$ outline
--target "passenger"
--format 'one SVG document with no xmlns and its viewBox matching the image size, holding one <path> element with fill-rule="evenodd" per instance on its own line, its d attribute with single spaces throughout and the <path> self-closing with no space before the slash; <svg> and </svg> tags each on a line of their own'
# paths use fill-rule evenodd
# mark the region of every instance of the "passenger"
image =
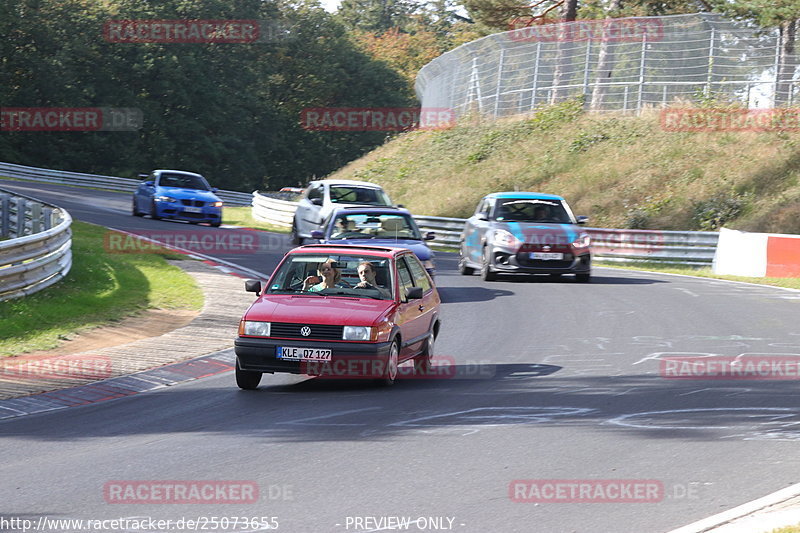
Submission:
<svg viewBox="0 0 800 533">
<path fill-rule="evenodd" d="M 366 289 L 377 289 L 382 296 L 386 298 L 390 298 L 391 294 L 389 290 L 379 285 L 376 280 L 376 276 L 377 274 L 373 265 L 367 261 L 363 261 L 358 264 L 357 271 L 361 281 L 353 288 Z"/>
<path fill-rule="evenodd" d="M 341 281 L 341 272 L 333 266 L 335 262 L 333 259 L 329 259 L 324 262 L 319 264 L 318 269 L 318 276 L 308 276 L 303 283 L 303 290 L 311 292 L 319 292 L 325 289 L 334 288 L 348 288 L 347 284 Z"/>
</svg>

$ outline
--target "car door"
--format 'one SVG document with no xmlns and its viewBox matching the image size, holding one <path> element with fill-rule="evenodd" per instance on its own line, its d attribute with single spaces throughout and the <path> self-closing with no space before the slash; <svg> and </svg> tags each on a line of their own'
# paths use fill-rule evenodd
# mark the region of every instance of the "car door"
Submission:
<svg viewBox="0 0 800 533">
<path fill-rule="evenodd" d="M 319 227 L 319 211 L 320 207 L 317 202 L 321 203 L 323 196 L 323 185 L 317 182 L 312 182 L 309 186 L 307 193 L 301 201 L 299 202 L 295 218 L 299 234 L 305 237 L 310 237 L 310 232 Z"/>
<path fill-rule="evenodd" d="M 419 320 L 421 329 L 419 334 L 423 335 L 430 332 L 435 318 L 440 305 L 440 298 L 425 269 L 417 256 L 410 254 L 404 257 L 408 265 L 414 282 L 414 286 L 423 288 L 423 298 L 420 300 L 415 300 L 418 304 L 418 309 L 420 312 Z"/>
<path fill-rule="evenodd" d="M 492 200 L 488 198 L 484 198 L 479 203 L 474 214 L 466 221 L 462 237 L 465 257 L 472 263 L 481 264 L 482 247 L 489 224 L 488 220 L 490 211 L 492 206 Z"/>
<path fill-rule="evenodd" d="M 400 359 L 406 359 L 413 356 L 418 352 L 420 343 L 425 337 L 427 330 L 426 325 L 423 321 L 425 307 L 421 300 L 408 300 L 406 294 L 408 289 L 415 286 L 414 278 L 408 265 L 403 256 L 398 256 L 396 262 L 400 302 L 397 321 L 401 331 L 402 343 L 400 354 Z"/>
</svg>

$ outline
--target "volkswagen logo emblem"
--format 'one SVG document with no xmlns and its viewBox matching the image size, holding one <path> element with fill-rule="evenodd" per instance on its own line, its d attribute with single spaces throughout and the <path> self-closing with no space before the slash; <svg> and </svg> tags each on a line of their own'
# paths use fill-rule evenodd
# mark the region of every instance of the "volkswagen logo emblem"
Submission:
<svg viewBox="0 0 800 533">
<path fill-rule="evenodd" d="M 306 337 L 310 336 L 311 332 L 311 328 L 307 326 L 303 326 L 302 328 L 301 326 L 300 332 L 302 336 Z"/>
</svg>

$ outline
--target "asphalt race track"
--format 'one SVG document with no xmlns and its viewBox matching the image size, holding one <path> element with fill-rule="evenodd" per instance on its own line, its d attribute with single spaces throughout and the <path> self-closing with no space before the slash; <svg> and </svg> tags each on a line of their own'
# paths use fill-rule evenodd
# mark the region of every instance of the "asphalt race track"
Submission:
<svg viewBox="0 0 800 533">
<path fill-rule="evenodd" d="M 435 379 L 403 379 L 387 390 L 362 382 L 265 375 L 257 392 L 240 391 L 228 373 L 104 403 L 0 421 L 0 515 L 27 518 L 38 524 L 40 517 L 92 520 L 139 517 L 174 521 L 265 517 L 278 519 L 235 531 L 276 528 L 288 532 L 392 531 L 404 518 L 409 531 L 508 532 L 665 532 L 800 482 L 800 405 L 796 380 L 686 380 L 662 378 L 659 359 L 672 355 L 800 355 L 799 293 L 768 287 L 596 267 L 591 284 L 544 278 L 487 282 L 457 274 L 454 254 L 439 254 L 437 282 L 443 299 L 443 326 L 435 348 L 440 359 L 454 362 L 456 371 Z M 225 233 L 244 231 L 131 217 L 130 195 L 52 185 L 2 181 L 0 186 L 63 206 L 77 219 L 129 231 L 175 232 L 189 229 Z M 109 491 L 130 481 L 169 483 L 175 480 L 248 483 L 258 488 L 254 500 L 228 503 L 118 503 Z M 658 488 L 655 496 L 625 503 L 560 501 L 551 495 L 543 502 L 514 501 L 516 480 L 564 480 L 599 487 L 598 479 Z M 205 252 L 267 275 L 290 246 L 285 235 L 264 234 L 264 250 L 257 253 Z M 153 531 L 142 525 L 125 531 Z"/>
</svg>

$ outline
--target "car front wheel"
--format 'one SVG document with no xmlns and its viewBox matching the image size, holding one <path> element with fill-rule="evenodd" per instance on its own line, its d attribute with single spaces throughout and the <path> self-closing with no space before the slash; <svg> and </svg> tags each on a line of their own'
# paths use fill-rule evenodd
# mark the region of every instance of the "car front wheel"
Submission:
<svg viewBox="0 0 800 533">
<path fill-rule="evenodd" d="M 392 342 L 387 359 L 383 377 L 378 379 L 378 383 L 383 386 L 392 386 L 395 382 L 398 373 L 399 357 L 399 348 L 398 343 L 396 340 Z"/>
<path fill-rule="evenodd" d="M 459 274 L 467 276 L 473 275 L 475 269 L 467 265 L 466 258 L 462 250 L 458 265 Z"/>
<path fill-rule="evenodd" d="M 591 274 L 589 273 L 579 273 L 581 274 L 576 274 L 576 278 L 577 282 L 586 283 L 590 282 L 591 278 Z"/>
<path fill-rule="evenodd" d="M 161 218 L 159 215 L 158 217 L 157 208 L 154 200 L 151 205 L 151 210 L 150 215 L 153 220 L 160 220 Z"/>
<path fill-rule="evenodd" d="M 303 245 L 303 238 L 299 236 L 299 235 L 295 220 L 294 222 L 293 220 L 290 236 L 291 243 L 295 245 Z"/>
<path fill-rule="evenodd" d="M 488 249 L 484 248 L 482 256 L 481 277 L 484 281 L 491 282 L 497 280 L 497 274 L 491 270 L 491 268 L 489 256 Z"/>
<path fill-rule="evenodd" d="M 262 377 L 262 372 L 252 371 L 248 371 L 240 369 L 238 361 L 236 363 L 235 374 L 236 382 L 238 387 L 244 390 L 255 390 L 258 386 Z"/>
</svg>

